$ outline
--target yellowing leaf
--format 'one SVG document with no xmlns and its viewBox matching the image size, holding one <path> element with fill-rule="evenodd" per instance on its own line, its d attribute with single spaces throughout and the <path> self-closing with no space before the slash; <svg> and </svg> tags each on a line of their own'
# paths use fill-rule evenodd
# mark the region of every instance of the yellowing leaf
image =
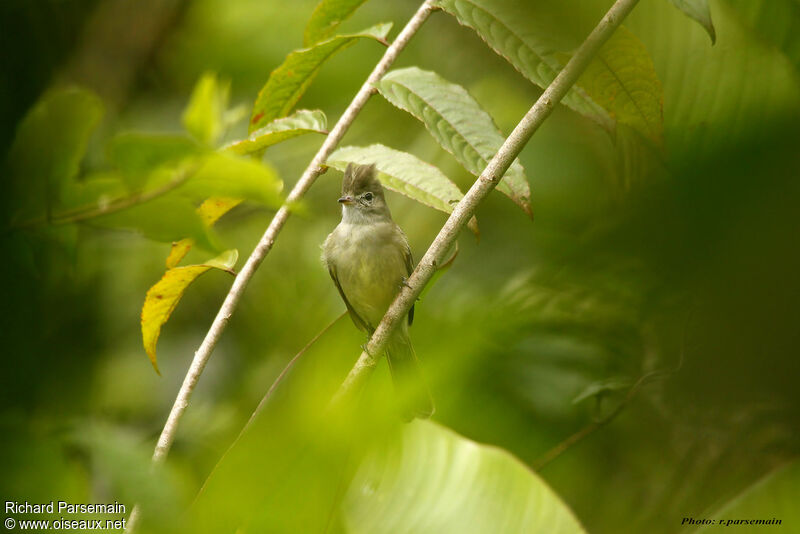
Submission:
<svg viewBox="0 0 800 534">
<path fill-rule="evenodd" d="M 167 269 L 171 269 L 177 266 L 190 250 L 194 244 L 194 240 L 190 238 L 185 238 L 172 243 L 171 249 L 166 261 L 166 265 Z"/>
<path fill-rule="evenodd" d="M 187 288 L 198 277 L 212 268 L 219 269 L 233 274 L 233 268 L 238 258 L 238 251 L 234 249 L 223 252 L 221 255 L 202 264 L 171 268 L 164 275 L 157 283 L 148 290 L 141 314 L 141 325 L 144 348 L 156 371 L 160 374 L 157 364 L 156 353 L 156 346 L 162 327 L 167 321 Z"/>
<path fill-rule="evenodd" d="M 218 197 L 213 197 L 205 200 L 196 210 L 196 212 L 205 226 L 209 228 L 221 217 L 230 210 L 242 202 L 242 199 Z M 194 245 L 194 239 L 189 238 L 185 238 L 173 243 L 169 254 L 166 260 L 166 266 L 168 270 L 176 267 Z"/>
<path fill-rule="evenodd" d="M 242 199 L 237 198 L 217 197 L 207 198 L 197 209 L 197 212 L 206 226 L 210 227 L 221 217 L 230 210 L 241 203 Z"/>
</svg>

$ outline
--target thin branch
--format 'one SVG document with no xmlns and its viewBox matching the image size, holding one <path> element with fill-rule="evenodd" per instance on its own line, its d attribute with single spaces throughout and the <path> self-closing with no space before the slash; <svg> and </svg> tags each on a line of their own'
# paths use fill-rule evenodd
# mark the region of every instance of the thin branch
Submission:
<svg viewBox="0 0 800 534">
<path fill-rule="evenodd" d="M 604 417 L 587 425 L 550 449 L 532 463 L 533 470 L 538 471 L 561 455 L 567 450 L 616 418 L 634 399 L 644 385 L 654 380 L 666 378 L 680 371 L 683 365 L 687 342 L 687 333 L 692 313 L 691 307 L 685 318 L 681 344 L 677 362 L 672 369 L 653 371 L 642 376 L 632 385 L 619 405 L 610 413 Z"/>
<path fill-rule="evenodd" d="M 233 284 L 203 341 L 195 354 L 157 443 L 153 456 L 153 464 L 159 464 L 163 462 L 173 442 L 179 422 L 188 405 L 191 395 L 210 356 L 254 273 L 272 247 L 276 238 L 290 215 L 291 206 L 299 201 L 323 171 L 327 158 L 341 140 L 353 121 L 374 92 L 374 86 L 385 74 L 403 49 L 434 9 L 432 0 L 425 0 L 384 54 L 329 134 L 301 177 L 290 192 L 284 204 L 277 212 L 257 245 L 234 280 Z M 127 532 L 133 532 L 139 519 L 139 507 L 135 506 L 129 518 Z"/>
<path fill-rule="evenodd" d="M 585 426 L 585 427 L 571 435 L 553 447 L 533 462 L 532 468 L 536 471 L 538 471 L 562 454 L 568 449 L 601 428 L 608 424 L 620 414 L 624 409 L 636 396 L 643 385 L 663 373 L 655 372 L 640 377 L 637 381 L 628 391 L 623 399 L 613 411 L 604 417 Z"/>
<path fill-rule="evenodd" d="M 391 305 L 349 374 L 331 402 L 337 403 L 358 389 L 377 363 L 376 355 L 382 354 L 390 335 L 403 319 L 435 272 L 437 265 L 474 213 L 480 203 L 495 187 L 505 172 L 533 134 L 574 84 L 600 48 L 609 38 L 639 0 L 617 0 L 581 45 L 573 56 L 515 128 L 464 197 L 456 206 L 443 227 Z"/>
<path fill-rule="evenodd" d="M 69 210 L 38 219 L 26 221 L 15 226 L 19 228 L 24 228 L 48 224 L 54 225 L 69 224 L 80 222 L 90 219 L 115 213 L 155 199 L 183 185 L 194 173 L 197 169 L 197 165 L 191 165 L 178 171 L 174 178 L 160 187 L 154 189 L 133 194 L 129 196 L 116 199 L 105 205 L 94 208 L 81 208 Z"/>
</svg>

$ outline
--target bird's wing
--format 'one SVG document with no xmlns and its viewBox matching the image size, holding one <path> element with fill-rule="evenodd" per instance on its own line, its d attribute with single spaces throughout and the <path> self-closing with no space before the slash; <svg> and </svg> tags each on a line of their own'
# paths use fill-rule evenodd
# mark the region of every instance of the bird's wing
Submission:
<svg viewBox="0 0 800 534">
<path fill-rule="evenodd" d="M 349 302 L 342 288 L 337 276 L 335 268 L 331 263 L 328 266 L 329 273 L 341 297 L 344 302 L 352 320 L 355 323 L 356 327 L 367 332 L 371 332 L 371 330 L 366 323 L 356 312 Z"/>
<path fill-rule="evenodd" d="M 404 254 L 404 259 L 407 272 L 409 277 L 413 271 L 414 267 L 413 262 L 413 257 L 410 248 L 406 242 Z M 408 326 L 412 325 L 414 316 L 414 305 L 411 306 L 408 316 Z"/>
</svg>

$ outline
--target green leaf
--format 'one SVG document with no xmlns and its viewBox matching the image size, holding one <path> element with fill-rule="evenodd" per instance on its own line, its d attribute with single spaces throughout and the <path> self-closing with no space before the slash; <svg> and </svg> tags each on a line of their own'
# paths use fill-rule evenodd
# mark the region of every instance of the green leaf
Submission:
<svg viewBox="0 0 800 534">
<path fill-rule="evenodd" d="M 238 258 L 238 253 L 235 249 L 224 252 L 217 257 L 200 264 L 173 268 L 168 270 L 160 280 L 148 290 L 141 314 L 141 325 L 144 348 L 155 370 L 160 373 L 158 369 L 156 355 L 156 346 L 162 327 L 167 321 L 183 295 L 187 287 L 202 274 L 213 268 L 222 270 L 233 274 L 233 268 Z"/>
<path fill-rule="evenodd" d="M 226 124 L 226 114 L 230 91 L 230 84 L 221 82 L 214 73 L 204 73 L 194 88 L 188 104 L 183 114 L 183 124 L 188 132 L 201 143 L 211 146 L 217 143 L 224 132 Z"/>
<path fill-rule="evenodd" d="M 625 124 L 618 124 L 613 141 L 616 166 L 616 173 L 607 175 L 611 182 L 618 187 L 620 191 L 628 191 L 646 179 L 650 182 L 656 181 L 658 176 L 665 176 L 667 172 L 662 152 L 651 143 L 641 137 L 637 131 Z"/>
<path fill-rule="evenodd" d="M 350 17 L 355 10 L 367 1 L 365 0 L 320 0 L 313 12 L 306 26 L 304 34 L 304 46 L 311 46 L 319 42 L 332 36 L 338 26 L 345 20 Z"/>
<path fill-rule="evenodd" d="M 379 172 L 378 177 L 384 186 L 428 206 L 446 213 L 452 213 L 454 206 L 464 197 L 458 187 L 436 167 L 425 162 L 408 153 L 395 150 L 380 144 L 375 144 L 367 147 L 350 146 L 339 148 L 328 159 L 327 164 L 343 172 L 349 163 L 364 164 L 375 164 Z M 468 227 L 478 236 L 477 220 L 473 216 Z"/>
<path fill-rule="evenodd" d="M 685 14 L 699 23 L 707 32 L 711 40 L 714 45 L 716 37 L 715 29 L 712 23 L 708 0 L 670 0 L 673 4 Z M 771 2 L 774 0 L 768 0 Z"/>
<path fill-rule="evenodd" d="M 596 122 L 613 133 L 617 121 L 636 127 L 644 137 L 660 142 L 661 118 L 660 107 L 662 99 L 661 87 L 656 76 L 652 60 L 643 45 L 629 32 L 623 31 L 626 35 L 618 37 L 621 27 L 602 49 L 589 68 L 590 74 L 585 74 L 562 99 L 561 103 Z M 532 11 L 519 12 L 524 7 L 514 0 L 437 0 L 435 4 L 455 17 L 461 24 L 471 28 L 498 54 L 504 58 L 535 85 L 545 89 L 567 62 L 569 55 L 558 50 L 570 49 L 567 41 L 552 29 L 568 21 L 563 15 L 557 21 L 544 5 L 524 6 Z M 623 104 L 613 100 L 613 96 L 623 96 Z M 590 83 L 592 91 L 588 91 L 584 83 Z"/>
<path fill-rule="evenodd" d="M 71 214 L 93 210 L 102 209 L 117 200 L 127 196 L 127 189 L 119 174 L 115 173 L 101 173 L 88 176 L 79 182 L 72 183 L 62 191 L 60 207 L 53 215 L 53 219 L 57 220 Z"/>
<path fill-rule="evenodd" d="M 40 218 L 51 211 L 66 183 L 76 177 L 90 137 L 103 114 L 102 104 L 94 94 L 82 89 L 72 88 L 46 94 L 28 113 L 18 127 L 15 138 L 8 155 L 14 209 L 12 220 L 17 222 Z"/>
<path fill-rule="evenodd" d="M 633 128 L 660 147 L 663 143 L 663 91 L 652 61 L 645 47 L 637 37 L 624 27 L 619 27 L 603 46 L 579 79 L 578 84 L 617 121 Z"/>
<path fill-rule="evenodd" d="M 466 439 L 445 428 L 428 421 L 415 421 L 405 427 L 401 440 L 387 444 L 386 450 L 373 454 L 364 461 L 350 486 L 343 503 L 345 525 L 347 533 L 394 534 L 504 534 L 532 533 L 565 534 L 586 533 L 571 511 L 537 475 L 510 454 L 498 448 L 482 445 Z"/>
<path fill-rule="evenodd" d="M 197 169 L 188 180 L 176 189 L 176 193 L 186 195 L 195 200 L 202 201 L 211 197 L 224 197 L 251 200 L 273 207 L 279 207 L 284 201 L 280 193 L 284 184 L 271 166 L 246 157 L 241 157 L 224 153 L 212 153 L 189 165 L 198 165 Z"/>
<path fill-rule="evenodd" d="M 293 51 L 279 67 L 272 71 L 268 80 L 259 93 L 252 112 L 248 133 L 255 131 L 273 120 L 288 115 L 313 80 L 323 63 L 337 52 L 353 44 L 360 38 L 374 39 L 385 44 L 385 40 L 392 23 L 382 23 L 366 29 L 358 33 L 337 36 L 319 43 L 312 47 Z"/>
<path fill-rule="evenodd" d="M 773 0 L 765 1 L 741 0 L 726 0 L 725 3 L 731 7 L 741 21 L 763 40 L 777 47 L 793 64 L 796 70 L 800 71 L 800 28 L 800 4 L 795 0 Z"/>
<path fill-rule="evenodd" d="M 788 62 L 784 51 L 765 45 L 761 36 L 751 31 L 738 9 L 729 8 L 730 0 L 716 4 L 715 23 L 725 37 L 724 46 L 709 47 L 706 36 L 695 24 L 687 24 L 685 17 L 668 2 L 654 2 L 647 10 L 641 10 L 630 25 L 659 59 L 659 74 L 664 83 L 665 99 L 671 111 L 665 114 L 665 136 L 671 162 L 690 161 L 732 146 L 745 146 L 753 140 L 773 134 L 777 125 L 798 115 L 800 96 L 796 66 Z M 795 25 L 787 19 L 763 28 L 763 32 L 773 32 L 776 39 L 781 35 L 799 35 Z M 785 17 L 794 11 L 778 9 L 778 4 L 771 1 L 753 3 L 774 6 L 776 16 Z M 680 43 L 680 51 L 688 51 L 678 53 L 674 43 Z M 657 26 L 658 32 L 645 33 Z"/>
<path fill-rule="evenodd" d="M 192 200 L 181 196 L 171 195 L 157 198 L 108 215 L 101 215 L 88 221 L 92 224 L 103 227 L 116 228 L 140 232 L 143 236 L 156 241 L 169 243 L 188 237 L 192 238 L 201 247 L 208 250 L 213 250 L 217 249 L 207 228 L 198 214 Z"/>
<path fill-rule="evenodd" d="M 146 526 L 142 529 L 150 532 L 149 525 L 156 524 L 165 531 L 176 532 L 180 526 L 180 519 L 175 517 L 174 510 L 181 506 L 182 480 L 178 471 L 169 466 L 155 472 L 151 468 L 152 449 L 142 440 L 138 434 L 123 426 L 87 420 L 65 426 L 66 440 L 59 444 L 61 448 L 68 446 L 91 462 L 93 473 L 111 487 L 120 500 L 126 502 L 136 502 L 146 520 Z"/>
<path fill-rule="evenodd" d="M 233 142 L 225 146 L 225 149 L 233 153 L 244 155 L 254 153 L 273 145 L 300 135 L 311 133 L 327 134 L 327 120 L 325 114 L 319 110 L 299 110 L 290 116 L 273 120 L 265 126 L 253 132 L 245 139 Z"/>
<path fill-rule="evenodd" d="M 540 88 L 546 88 L 565 64 L 556 56 L 555 35 L 551 40 L 546 28 L 531 30 L 528 22 L 537 20 L 526 13 L 524 17 L 516 11 L 519 6 L 513 1 L 502 2 L 479 0 L 437 0 L 435 4 L 456 18 L 459 23 L 472 29 L 486 42 L 489 47 L 506 60 L 524 76 Z M 606 111 L 597 103 L 580 87 L 575 85 L 560 102 L 572 109 L 592 119 L 609 130 L 613 125 L 613 121 Z"/>
<path fill-rule="evenodd" d="M 196 142 L 187 137 L 179 135 L 171 135 L 127 132 L 116 136 L 109 144 L 107 149 L 110 162 L 120 170 L 126 184 L 131 191 L 139 191 L 145 184 L 151 172 L 163 165 L 179 163 L 189 157 L 203 153 L 205 149 Z"/>
<path fill-rule="evenodd" d="M 743 532 L 758 534 L 778 532 L 784 529 L 795 530 L 790 526 L 800 524 L 800 513 L 797 504 L 800 493 L 800 461 L 795 460 L 772 472 L 759 481 L 753 484 L 740 495 L 709 516 L 717 520 L 716 524 L 701 526 L 694 534 L 702 534 L 721 531 L 720 526 L 734 528 L 738 527 Z M 764 520 L 764 523 L 748 523 L 752 520 Z M 776 518 L 780 523 L 774 521 Z"/>
<path fill-rule="evenodd" d="M 448 82 L 433 72 L 420 70 L 414 66 L 389 72 L 377 85 L 378 90 L 389 102 L 410 113 L 425 124 L 427 128 L 440 145 L 453 155 L 472 174 L 478 177 L 505 140 L 491 118 L 468 93 L 463 87 Z M 531 217 L 530 189 L 521 164 L 515 159 L 496 188 L 508 196 Z"/>
</svg>

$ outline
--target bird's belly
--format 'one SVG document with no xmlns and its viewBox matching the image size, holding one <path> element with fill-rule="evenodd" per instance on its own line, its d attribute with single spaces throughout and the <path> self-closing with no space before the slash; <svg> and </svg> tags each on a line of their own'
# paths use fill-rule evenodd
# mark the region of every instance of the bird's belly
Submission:
<svg viewBox="0 0 800 534">
<path fill-rule="evenodd" d="M 393 242 L 387 242 L 376 237 L 367 235 L 346 240 L 342 245 L 335 260 L 337 275 L 342 289 L 351 305 L 359 316 L 366 320 L 371 328 L 375 328 L 399 290 L 403 279 L 407 275 L 403 253 Z"/>
</svg>

